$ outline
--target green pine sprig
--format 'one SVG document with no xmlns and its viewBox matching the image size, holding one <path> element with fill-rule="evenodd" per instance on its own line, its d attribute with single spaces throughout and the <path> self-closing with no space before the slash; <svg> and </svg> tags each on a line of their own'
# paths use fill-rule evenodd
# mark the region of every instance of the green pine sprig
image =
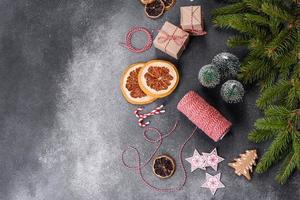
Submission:
<svg viewBox="0 0 300 200">
<path fill-rule="evenodd" d="M 242 0 L 237 3 L 232 4 L 217 9 L 213 12 L 214 16 L 213 21 L 216 27 L 234 30 L 238 32 L 236 36 L 230 38 L 227 42 L 229 47 L 244 46 L 249 50 L 248 55 L 244 58 L 239 75 L 239 78 L 245 83 L 258 83 L 261 88 L 261 94 L 257 100 L 257 106 L 264 111 L 265 116 L 255 122 L 255 128 L 249 135 L 249 140 L 257 143 L 269 140 L 273 140 L 268 149 L 264 154 L 257 166 L 256 172 L 261 173 L 265 172 L 273 165 L 282 161 L 281 167 L 275 179 L 281 184 L 285 183 L 288 179 L 296 170 L 300 170 L 300 134 L 297 128 L 300 118 L 300 9 L 300 5 L 298 0 Z"/>
</svg>

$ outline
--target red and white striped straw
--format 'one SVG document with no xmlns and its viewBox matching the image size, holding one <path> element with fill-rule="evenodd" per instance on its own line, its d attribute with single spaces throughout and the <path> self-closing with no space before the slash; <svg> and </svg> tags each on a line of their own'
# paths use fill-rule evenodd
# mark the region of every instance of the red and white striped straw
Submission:
<svg viewBox="0 0 300 200">
<path fill-rule="evenodd" d="M 150 123 L 149 121 L 145 122 L 145 119 L 149 117 L 154 115 L 158 115 L 165 112 L 165 109 L 162 108 L 165 106 L 161 105 L 160 106 L 151 111 L 152 112 L 141 114 L 140 112 L 144 110 L 144 108 L 142 107 L 138 107 L 134 112 L 135 115 L 138 119 L 138 123 L 140 127 L 145 127 L 149 125 Z"/>
</svg>

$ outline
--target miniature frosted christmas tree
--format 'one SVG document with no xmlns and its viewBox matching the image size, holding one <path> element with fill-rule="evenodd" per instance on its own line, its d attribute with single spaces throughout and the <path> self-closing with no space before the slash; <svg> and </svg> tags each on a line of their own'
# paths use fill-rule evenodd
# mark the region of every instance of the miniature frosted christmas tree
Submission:
<svg viewBox="0 0 300 200">
<path fill-rule="evenodd" d="M 244 154 L 240 154 L 240 158 L 236 158 L 234 162 L 228 164 L 229 166 L 235 169 L 235 173 L 239 176 L 243 175 L 244 176 L 249 180 L 251 180 L 250 172 L 253 172 L 253 166 L 257 165 L 255 160 L 258 158 L 256 150 L 246 150 L 246 153 Z"/>
<path fill-rule="evenodd" d="M 218 54 L 213 58 L 212 63 L 212 64 L 216 66 L 220 72 L 222 76 L 222 78 L 226 79 L 227 78 L 233 78 L 237 75 L 240 68 L 240 63 L 238 57 L 230 53 L 224 52 Z"/>
<path fill-rule="evenodd" d="M 237 103 L 242 101 L 244 94 L 245 93 L 243 85 L 238 81 L 234 80 L 228 80 L 222 85 L 221 90 L 221 95 L 224 101 L 228 103 Z"/>
<path fill-rule="evenodd" d="M 200 70 L 198 75 L 198 79 L 201 84 L 205 87 L 209 88 L 213 88 L 220 83 L 220 74 L 216 66 L 212 65 L 213 64 L 210 64 L 203 66 Z"/>
</svg>

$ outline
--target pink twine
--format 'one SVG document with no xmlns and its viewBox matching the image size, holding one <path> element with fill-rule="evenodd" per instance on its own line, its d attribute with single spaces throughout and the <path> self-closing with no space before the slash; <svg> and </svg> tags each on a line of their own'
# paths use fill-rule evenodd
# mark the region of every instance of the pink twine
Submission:
<svg viewBox="0 0 300 200">
<path fill-rule="evenodd" d="M 130 29 L 126 35 L 125 43 L 120 43 L 120 45 L 126 48 L 130 51 L 134 53 L 141 53 L 146 51 L 150 49 L 152 45 L 153 41 L 153 38 L 151 32 L 147 29 L 143 27 L 134 27 Z M 133 35 L 137 32 L 144 32 L 146 34 L 147 40 L 147 41 L 144 47 L 140 48 L 137 48 L 132 45 L 132 39 Z"/>
<path fill-rule="evenodd" d="M 171 135 L 175 130 L 177 126 L 178 122 L 177 120 L 173 128 L 166 134 L 162 134 L 157 128 L 151 127 L 147 128 L 144 132 L 143 134 L 146 141 L 153 144 L 157 143 L 157 145 L 155 149 L 151 155 L 148 159 L 143 165 L 141 162 L 140 153 L 136 147 L 132 146 L 128 146 L 122 153 L 122 163 L 123 163 L 125 167 L 132 169 L 136 169 L 142 181 L 145 185 L 146 186 L 155 191 L 162 192 L 173 192 L 181 190 L 184 186 L 186 182 L 187 177 L 187 173 L 183 163 L 182 153 L 185 146 L 197 130 L 196 126 L 192 133 L 185 141 L 180 147 L 180 149 L 178 153 L 178 159 L 179 157 L 181 167 L 183 171 L 184 176 L 181 184 L 176 187 L 170 188 L 159 188 L 149 183 L 144 177 L 142 173 L 142 169 L 150 162 L 157 152 L 162 144 L 164 138 L 165 138 Z M 137 160 L 137 165 L 135 166 L 131 166 L 126 163 L 124 159 L 124 155 L 128 149 L 131 149 L 135 151 Z M 148 136 L 147 132 L 151 130 L 157 132 L 158 138 L 153 139 Z"/>
<path fill-rule="evenodd" d="M 165 50 L 163 51 L 167 52 L 167 48 L 171 41 L 173 41 L 179 46 L 183 45 L 185 38 L 189 36 L 185 34 L 180 36 L 174 34 L 177 32 L 178 28 L 177 26 L 176 28 L 172 34 L 173 35 L 171 35 L 166 32 L 162 30 L 160 30 L 158 31 L 162 33 L 162 37 L 161 35 L 158 39 L 159 44 L 160 43 L 165 43 L 167 40 L 167 42 L 164 48 Z"/>
<path fill-rule="evenodd" d="M 229 131 L 232 124 L 218 111 L 212 106 L 210 105 L 201 97 L 194 91 L 189 91 L 180 101 L 177 106 L 177 109 L 185 115 L 199 128 L 207 135 L 216 142 L 224 137 L 225 134 Z"/>
<path fill-rule="evenodd" d="M 134 112 L 135 116 L 140 120 L 138 120 L 140 128 L 141 127 L 145 127 L 149 125 L 150 124 L 149 120 L 148 122 L 144 122 L 145 119 L 149 117 L 154 115 L 158 115 L 165 112 L 166 111 L 162 108 L 165 106 L 161 105 L 160 106 L 151 111 L 151 112 L 143 114 L 141 114 L 139 113 L 145 109 L 142 107 L 137 108 Z"/>
</svg>

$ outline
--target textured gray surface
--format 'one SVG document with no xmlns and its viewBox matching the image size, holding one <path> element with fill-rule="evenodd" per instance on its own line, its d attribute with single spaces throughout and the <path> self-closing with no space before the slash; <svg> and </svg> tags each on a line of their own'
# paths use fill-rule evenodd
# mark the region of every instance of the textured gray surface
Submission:
<svg viewBox="0 0 300 200">
<path fill-rule="evenodd" d="M 135 0 L 0 0 L 0 200 L 88 200 L 129 199 L 146 200 L 158 199 L 162 200 L 173 199 L 232 199 L 266 200 L 299 199 L 300 194 L 299 173 L 292 177 L 286 185 L 280 186 L 273 180 L 277 167 L 262 175 L 254 174 L 251 183 L 241 177 L 237 177 L 227 165 L 229 161 L 248 148 L 258 148 L 260 155 L 268 144 L 258 145 L 247 142 L 247 134 L 251 129 L 254 121 L 261 113 L 254 107 L 258 91 L 253 88 L 248 88 L 244 103 L 234 106 L 226 105 L 220 98 L 217 90 L 202 90 L 197 81 L 197 73 L 200 67 L 208 63 L 216 53 L 226 50 L 225 41 L 231 34 L 212 28 L 210 11 L 214 8 L 222 5 L 217 2 L 204 0 L 191 2 L 187 0 L 179 0 L 175 7 L 158 20 L 153 21 L 144 16 L 142 6 Z M 140 129 L 136 124 L 136 118 L 131 114 L 135 107 L 126 103 L 121 94 L 119 87 L 119 78 L 126 66 L 134 62 L 150 60 L 154 58 L 167 59 L 177 64 L 181 75 L 180 85 L 172 95 L 149 106 L 151 108 L 164 102 L 167 112 L 151 122 L 165 131 L 178 119 L 180 126 L 172 137 L 166 140 L 160 152 L 169 154 L 175 157 L 179 146 L 193 129 L 193 125 L 176 110 L 176 104 L 189 89 L 196 90 L 235 124 L 232 130 L 220 143 L 214 143 L 199 131 L 192 139 L 184 152 L 184 157 L 191 156 L 195 147 L 200 151 L 209 151 L 217 146 L 220 155 L 226 159 L 219 167 L 226 188 L 218 190 L 214 198 L 207 189 L 200 188 L 206 173 L 198 170 L 188 174 L 187 184 L 182 191 L 170 194 L 157 193 L 145 188 L 136 174 L 124 168 L 120 161 L 120 153 L 127 144 L 134 144 L 143 152 L 141 156 L 148 156 L 153 147 L 144 142 Z M 140 25 L 157 30 L 166 19 L 177 24 L 179 20 L 179 6 L 199 3 L 204 7 L 207 36 L 199 38 L 192 38 L 191 43 L 179 61 L 174 60 L 153 48 L 145 54 L 133 54 L 117 45 L 131 26 Z M 147 167 L 144 172 L 148 180 L 157 185 L 164 186 L 176 186 L 181 179 L 182 175 L 180 168 L 171 179 L 164 181 L 159 180 L 152 175 L 151 169 Z M 246 53 L 239 49 L 229 50 L 241 57 Z M 209 170 L 212 175 L 216 172 Z"/>
</svg>

